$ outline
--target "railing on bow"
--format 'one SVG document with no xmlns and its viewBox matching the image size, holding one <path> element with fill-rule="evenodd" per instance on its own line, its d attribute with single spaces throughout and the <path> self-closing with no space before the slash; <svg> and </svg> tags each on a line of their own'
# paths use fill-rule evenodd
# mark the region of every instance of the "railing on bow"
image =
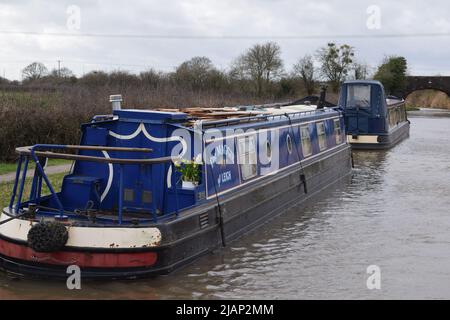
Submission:
<svg viewBox="0 0 450 320">
<path fill-rule="evenodd" d="M 11 211 L 18 214 L 21 207 L 26 177 L 27 170 L 30 158 L 35 162 L 36 170 L 32 183 L 29 202 L 33 202 L 40 198 L 43 179 L 58 207 L 59 214 L 59 218 L 66 218 L 63 205 L 45 172 L 43 167 L 39 159 L 47 158 L 86 161 L 89 162 L 110 163 L 119 165 L 118 216 L 118 221 L 121 225 L 123 214 L 123 198 L 124 194 L 123 189 L 123 165 L 151 165 L 171 162 L 171 167 L 175 159 L 171 157 L 151 158 L 143 159 L 109 158 L 93 156 L 74 154 L 53 152 L 47 150 L 65 150 L 105 151 L 126 152 L 138 152 L 149 153 L 153 149 L 145 148 L 111 147 L 101 146 L 75 145 L 66 145 L 36 144 L 38 145 L 17 148 L 16 151 L 19 155 L 14 185 L 9 207 Z M 154 201 L 152 215 L 155 222 L 157 221 L 157 215 Z M 178 205 L 175 213 L 178 214 Z M 24 162 L 24 167 L 22 172 L 22 165 Z M 17 201 L 15 205 L 14 204 L 17 195 Z"/>
</svg>

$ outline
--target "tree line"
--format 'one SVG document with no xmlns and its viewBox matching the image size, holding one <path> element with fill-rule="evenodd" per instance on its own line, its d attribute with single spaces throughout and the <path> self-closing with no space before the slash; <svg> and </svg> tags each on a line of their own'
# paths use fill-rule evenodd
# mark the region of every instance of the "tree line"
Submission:
<svg viewBox="0 0 450 320">
<path fill-rule="evenodd" d="M 130 86 L 142 86 L 158 89 L 173 87 L 198 93 L 204 91 L 221 93 L 230 92 L 250 94 L 256 97 L 270 97 L 277 98 L 293 96 L 303 94 L 311 95 L 317 92 L 320 85 L 327 84 L 333 92 L 338 92 L 340 86 L 343 81 L 349 79 L 365 79 L 372 78 L 382 81 L 388 94 L 392 94 L 403 87 L 406 82 L 407 63 L 405 58 L 396 56 L 386 57 L 373 74 L 367 64 L 359 61 L 355 56 L 355 48 L 347 44 L 329 43 L 312 53 L 299 58 L 290 71 L 286 71 L 284 62 L 281 57 L 281 47 L 274 41 L 260 44 L 256 44 L 234 59 L 227 70 L 221 70 L 215 66 L 209 58 L 202 56 L 194 57 L 182 63 L 172 72 L 164 72 L 152 69 L 135 74 L 125 71 L 116 70 L 108 73 L 103 71 L 93 71 L 77 78 L 72 71 L 66 67 L 50 70 L 41 62 L 34 62 L 22 69 L 22 83 L 14 83 L 23 86 L 65 86 L 82 85 L 88 87 L 108 86 L 122 88 Z M 0 84 L 14 84 L 6 79 L 0 77 Z"/>
</svg>

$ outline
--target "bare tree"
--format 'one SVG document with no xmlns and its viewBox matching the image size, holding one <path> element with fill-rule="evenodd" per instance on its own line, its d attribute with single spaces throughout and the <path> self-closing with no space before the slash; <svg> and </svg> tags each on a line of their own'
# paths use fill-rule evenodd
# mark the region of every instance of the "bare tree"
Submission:
<svg viewBox="0 0 450 320">
<path fill-rule="evenodd" d="M 302 78 L 303 83 L 308 95 L 312 95 L 315 90 L 315 83 L 316 85 L 315 76 L 316 76 L 313 58 L 311 55 L 306 55 L 296 63 L 293 68 L 293 72 L 294 76 Z"/>
<path fill-rule="evenodd" d="M 157 71 L 151 68 L 145 71 L 144 71 L 139 74 L 139 77 L 141 81 L 144 85 L 155 89 L 159 87 L 166 80 L 167 76 L 166 74 L 161 71 Z"/>
<path fill-rule="evenodd" d="M 249 79 L 253 82 L 257 95 L 261 96 L 264 90 L 270 82 L 272 80 L 282 74 L 283 70 L 283 63 L 280 56 L 281 54 L 281 48 L 277 43 L 271 42 L 263 44 L 256 44 L 235 60 L 232 66 L 231 75 L 238 78 L 245 79 Z"/>
<path fill-rule="evenodd" d="M 352 67 L 354 74 L 354 79 L 357 80 L 368 79 L 369 77 L 370 72 L 370 68 L 366 63 L 360 62 L 354 62 Z"/>
<path fill-rule="evenodd" d="M 11 82 L 7 79 L 2 77 L 0 77 L 0 85 L 7 84 L 8 84 Z"/>
<path fill-rule="evenodd" d="M 22 70 L 22 79 L 26 81 L 30 81 L 42 78 L 43 77 L 48 73 L 47 69 L 43 63 L 39 62 L 33 62 Z"/>
<path fill-rule="evenodd" d="M 69 68 L 65 67 L 64 67 L 60 69 L 54 69 L 50 72 L 49 76 L 55 78 L 69 78 L 74 76 L 74 74 Z"/>
<path fill-rule="evenodd" d="M 345 44 L 338 46 L 334 43 L 328 43 L 327 46 L 320 48 L 317 53 L 317 58 L 321 63 L 321 67 L 322 75 L 331 83 L 332 89 L 336 92 L 338 91 L 341 84 L 345 79 L 351 69 L 352 63 L 353 63 L 354 51 L 353 47 Z"/>
<path fill-rule="evenodd" d="M 178 66 L 174 74 L 175 81 L 179 84 L 190 87 L 195 90 L 204 89 L 209 86 L 210 80 L 220 72 L 216 69 L 209 58 L 205 57 L 194 57 L 189 60 L 184 62 Z"/>
<path fill-rule="evenodd" d="M 109 76 L 106 72 L 98 70 L 99 71 L 92 71 L 82 76 L 79 80 L 80 83 L 89 87 L 104 86 L 108 84 L 109 80 Z"/>
</svg>

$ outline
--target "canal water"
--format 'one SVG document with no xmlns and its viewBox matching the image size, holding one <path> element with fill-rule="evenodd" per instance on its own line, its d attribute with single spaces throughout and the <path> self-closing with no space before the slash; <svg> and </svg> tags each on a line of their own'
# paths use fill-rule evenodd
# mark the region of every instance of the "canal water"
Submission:
<svg viewBox="0 0 450 320">
<path fill-rule="evenodd" d="M 71 299 L 76 298 L 99 299 L 225 299 L 383 299 L 450 298 L 450 112 L 421 110 L 410 115 L 411 125 L 411 137 L 389 151 L 365 152 L 354 152 L 355 167 L 351 177 L 323 193 L 309 206 L 298 206 L 248 235 L 168 276 L 135 281 L 95 282 L 82 282 L 80 290 L 67 290 L 65 283 L 18 279 L 0 273 L 0 298 L 25 299 Z M 380 271 L 370 279 L 379 279 L 380 289 L 368 289 L 367 280 L 371 275 L 366 270 L 370 266 Z M 372 286 L 378 282 L 369 281 Z"/>
</svg>

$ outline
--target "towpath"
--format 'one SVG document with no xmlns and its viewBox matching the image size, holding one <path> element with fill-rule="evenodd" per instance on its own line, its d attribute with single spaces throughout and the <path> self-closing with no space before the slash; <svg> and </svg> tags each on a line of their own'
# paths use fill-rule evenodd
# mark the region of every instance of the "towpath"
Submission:
<svg viewBox="0 0 450 320">
<path fill-rule="evenodd" d="M 50 166 L 45 169 L 46 174 L 56 174 L 60 173 L 67 172 L 71 169 L 71 164 L 63 164 L 65 165 L 60 165 Z M 3 174 L 5 175 L 0 175 L 0 183 L 4 183 L 12 181 L 14 181 L 16 173 L 12 172 L 13 173 Z M 27 171 L 27 177 L 30 177 L 34 175 L 34 169 Z"/>
</svg>

